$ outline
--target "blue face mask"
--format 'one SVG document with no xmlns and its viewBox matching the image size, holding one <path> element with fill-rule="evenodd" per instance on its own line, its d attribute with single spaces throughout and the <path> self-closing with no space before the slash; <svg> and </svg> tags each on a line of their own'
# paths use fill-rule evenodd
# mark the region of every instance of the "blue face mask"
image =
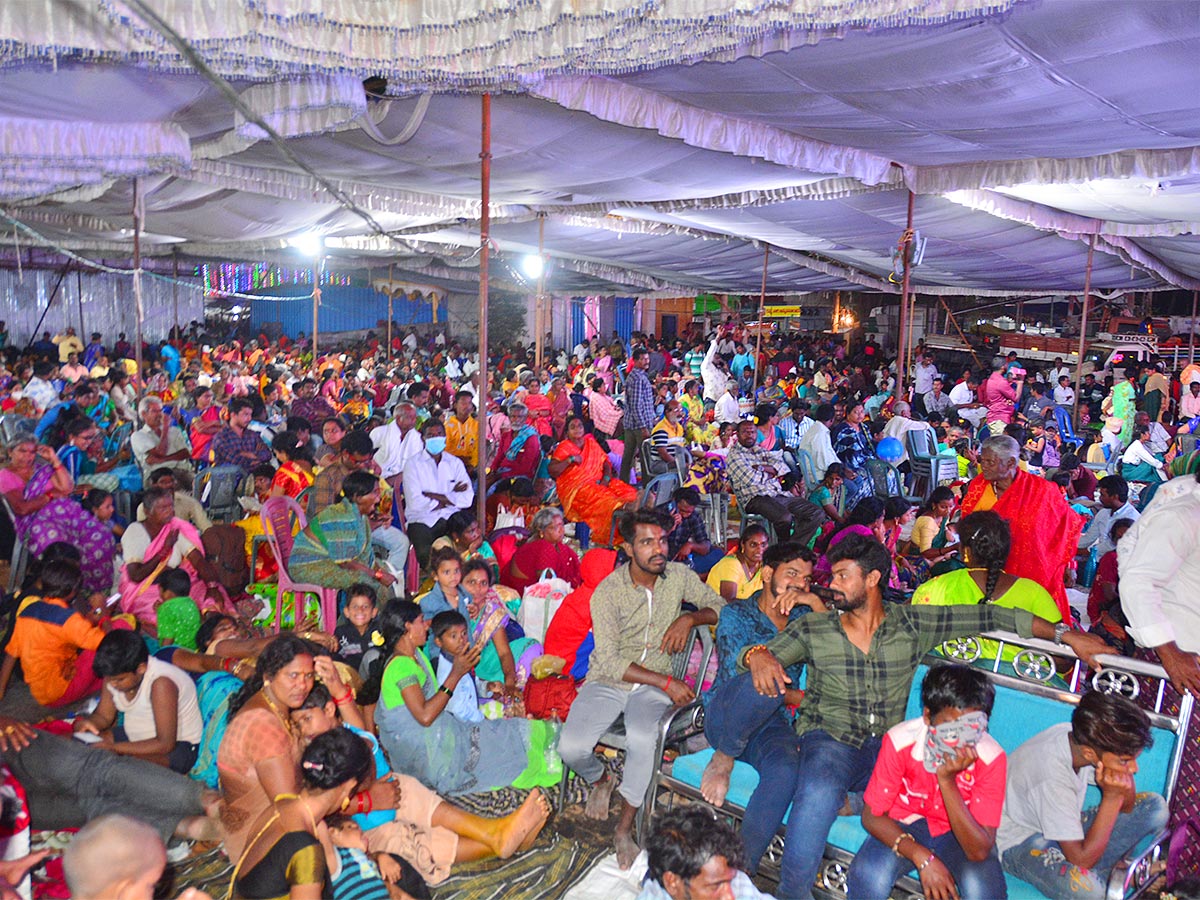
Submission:
<svg viewBox="0 0 1200 900">
<path fill-rule="evenodd" d="M 430 454 L 435 455 L 441 454 L 446 448 L 446 439 L 443 435 L 439 437 L 432 437 L 425 439 L 424 444 L 425 448 Z"/>
</svg>

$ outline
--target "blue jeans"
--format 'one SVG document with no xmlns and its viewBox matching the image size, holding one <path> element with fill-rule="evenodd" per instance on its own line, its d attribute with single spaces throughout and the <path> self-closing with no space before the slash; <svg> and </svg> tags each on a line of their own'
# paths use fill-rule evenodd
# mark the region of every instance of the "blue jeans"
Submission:
<svg viewBox="0 0 1200 900">
<path fill-rule="evenodd" d="M 781 824 L 791 802 L 799 772 L 799 742 L 791 722 L 781 708 L 744 741 L 740 732 L 728 733 L 729 717 L 723 713 L 739 703 L 737 698 L 725 699 L 726 688 L 738 684 L 739 678 L 718 688 L 708 704 L 722 703 L 722 714 L 706 715 L 705 735 L 712 747 L 752 766 L 759 775 L 759 782 L 747 803 L 741 832 L 745 849 L 746 871 L 753 876 L 761 859 Z"/>
<path fill-rule="evenodd" d="M 823 731 L 809 731 L 798 739 L 797 775 L 790 802 L 792 810 L 787 828 L 778 896 L 803 900 L 812 897 L 812 888 L 823 856 L 826 839 L 848 792 L 864 790 L 874 766 L 881 743 L 881 737 L 871 736 L 858 748 L 839 741 Z M 727 684 L 709 705 L 705 719 L 723 739 L 722 751 L 738 759 L 745 752 L 751 739 L 782 707 L 782 697 L 765 697 L 757 692 L 748 673 L 743 673 Z"/>
<path fill-rule="evenodd" d="M 1163 829 L 1169 816 L 1167 804 L 1163 797 L 1155 793 L 1138 794 L 1133 810 L 1128 813 L 1119 813 L 1104 854 L 1092 869 L 1082 869 L 1067 862 L 1058 843 L 1036 834 L 1002 853 L 1002 862 L 1005 870 L 1033 885 L 1047 897 L 1074 900 L 1101 900 L 1105 897 L 1108 878 L 1115 864 L 1145 840 Z M 1082 817 L 1085 834 L 1093 822 L 1097 808 L 1085 810 Z"/>
<path fill-rule="evenodd" d="M 714 544 L 713 547 L 708 554 L 702 555 L 693 553 L 689 555 L 687 563 L 702 579 L 706 577 L 710 570 L 726 555 L 724 550 Z"/>
<path fill-rule="evenodd" d="M 938 859 L 948 868 L 955 880 L 961 900 L 1003 900 L 1007 897 L 1005 880 L 998 857 L 994 851 L 982 862 L 973 862 L 968 859 L 951 830 L 936 837 L 931 836 L 925 818 L 902 827 L 919 843 L 935 853 Z M 909 860 L 897 855 L 875 838 L 869 836 L 854 858 L 848 874 L 847 895 L 858 900 L 887 900 L 895 883 L 903 875 L 916 872 Z"/>
</svg>

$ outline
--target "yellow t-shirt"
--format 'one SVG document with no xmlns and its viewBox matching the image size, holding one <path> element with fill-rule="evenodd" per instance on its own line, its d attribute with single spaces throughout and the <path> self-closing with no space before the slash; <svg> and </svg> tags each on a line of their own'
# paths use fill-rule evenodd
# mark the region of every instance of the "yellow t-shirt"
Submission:
<svg viewBox="0 0 1200 900">
<path fill-rule="evenodd" d="M 753 577 L 748 578 L 741 562 L 735 553 L 724 557 L 711 569 L 706 584 L 719 594 L 722 581 L 734 582 L 737 586 L 736 599 L 746 599 L 763 588 L 762 573 L 761 567 L 754 573 Z"/>
</svg>

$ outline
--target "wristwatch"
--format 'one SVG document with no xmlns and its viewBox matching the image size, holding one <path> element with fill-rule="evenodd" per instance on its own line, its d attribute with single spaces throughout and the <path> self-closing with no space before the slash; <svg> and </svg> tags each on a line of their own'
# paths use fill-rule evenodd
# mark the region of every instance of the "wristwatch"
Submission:
<svg viewBox="0 0 1200 900">
<path fill-rule="evenodd" d="M 1066 622 L 1060 621 L 1054 625 L 1054 642 L 1059 645 L 1064 645 L 1063 636 L 1071 630 L 1071 626 Z"/>
</svg>

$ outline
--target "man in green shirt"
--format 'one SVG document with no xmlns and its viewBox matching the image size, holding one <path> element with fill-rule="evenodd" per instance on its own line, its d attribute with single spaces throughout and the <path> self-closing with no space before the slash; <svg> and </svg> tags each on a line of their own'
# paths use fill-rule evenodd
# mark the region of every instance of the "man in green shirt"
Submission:
<svg viewBox="0 0 1200 900">
<path fill-rule="evenodd" d="M 586 811 L 589 817 L 606 820 L 614 784 L 602 761 L 593 754 L 597 742 L 623 713 L 626 737 L 626 758 L 620 789 L 621 813 L 613 839 L 620 868 L 628 869 L 640 850 L 633 836 L 634 818 L 644 799 L 657 760 L 654 756 L 659 721 L 669 709 L 689 703 L 696 697 L 689 686 L 673 678 L 671 654 L 687 649 L 691 629 L 698 625 L 716 625 L 723 600 L 686 565 L 668 561 L 667 529 L 662 515 L 652 509 L 627 515 L 620 523 L 620 534 L 630 563 L 617 569 L 597 586 L 590 603 L 594 644 L 587 680 L 572 705 L 559 739 L 559 752 L 564 763 L 591 785 Z M 682 602 L 697 606 L 697 613 L 682 612 Z"/>
<path fill-rule="evenodd" d="M 1033 616 L 1028 611 L 987 605 L 966 607 L 919 607 L 885 604 L 881 593 L 891 570 L 891 554 L 878 540 L 854 535 L 830 550 L 832 603 L 838 614 L 799 617 L 767 643 L 746 647 L 737 662 L 743 673 L 724 686 L 707 706 L 708 730 L 727 736 L 710 766 L 720 768 L 721 756 L 738 758 L 752 735 L 779 709 L 790 681 L 784 668 L 800 663 L 807 665 L 807 687 L 796 720 L 799 749 L 797 786 L 794 792 L 781 865 L 780 897 L 810 898 L 828 833 L 848 792 L 865 790 L 885 731 L 903 720 L 913 675 L 924 655 L 947 639 L 998 630 L 1060 642 L 1089 663 L 1095 654 L 1109 652 L 1102 639 Z"/>
</svg>

